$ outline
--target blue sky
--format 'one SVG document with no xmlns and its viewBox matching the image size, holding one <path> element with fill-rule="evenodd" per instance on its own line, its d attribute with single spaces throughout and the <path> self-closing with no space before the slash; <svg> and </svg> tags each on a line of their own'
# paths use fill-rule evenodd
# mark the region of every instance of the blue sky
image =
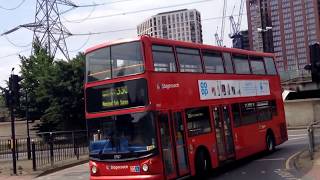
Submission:
<svg viewBox="0 0 320 180">
<path fill-rule="evenodd" d="M 85 4 L 94 4 L 107 3 L 102 6 L 83 8 L 78 8 L 68 12 L 61 16 L 61 20 L 72 34 L 93 32 L 110 31 L 122 29 L 135 29 L 137 25 L 149 17 L 161 12 L 187 8 L 188 9 L 197 9 L 201 14 L 201 18 L 205 19 L 223 16 L 222 15 L 223 0 L 209 0 L 198 3 L 156 10 L 146 11 L 140 13 L 124 14 L 127 12 L 163 7 L 201 1 L 202 0 L 110 0 L 74 0 L 73 2 L 80 5 Z M 4 80 L 8 79 L 12 67 L 15 67 L 15 73 L 19 73 L 19 59 L 18 54 L 29 56 L 31 52 L 31 44 L 33 36 L 32 32 L 26 29 L 21 29 L 9 35 L 0 37 L 0 86 L 4 86 Z M 0 0 L 0 34 L 17 26 L 23 24 L 34 22 L 34 16 L 35 12 L 36 0 L 13 0 L 9 1 L 5 0 Z M 87 36 L 75 36 L 69 37 L 66 41 L 71 58 L 75 56 L 79 51 L 83 51 L 89 47 L 105 41 L 123 38 L 134 37 L 137 35 L 136 30 L 126 31 Z M 202 22 L 204 43 L 214 45 L 215 43 L 214 35 L 218 26 L 221 27 L 221 19 L 206 20 Z M 234 14 L 238 14 L 240 0 L 228 0 L 227 16 L 231 14 L 235 5 Z M 231 41 L 228 37 L 230 30 L 230 24 L 228 19 L 226 19 L 225 37 L 224 40 L 226 46 L 231 46 Z M 243 14 L 241 29 L 247 29 L 247 17 Z M 94 17 L 99 17 L 122 13 L 123 15 L 94 19 Z M 5 10 L 2 8 L 14 8 L 22 2 L 24 2 L 20 7 L 14 10 Z M 58 58 L 64 58 L 59 51 L 56 56 Z M 68 9 L 64 6 L 59 6 L 61 11 Z"/>
</svg>

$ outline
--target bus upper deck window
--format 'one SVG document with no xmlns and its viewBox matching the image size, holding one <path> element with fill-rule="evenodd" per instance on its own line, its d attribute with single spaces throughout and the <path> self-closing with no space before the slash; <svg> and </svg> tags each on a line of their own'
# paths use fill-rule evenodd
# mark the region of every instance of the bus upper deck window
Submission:
<svg viewBox="0 0 320 180">
<path fill-rule="evenodd" d="M 205 70 L 206 73 L 224 73 L 223 61 L 220 53 L 210 52 L 203 52 L 203 58 Z"/>
<path fill-rule="evenodd" d="M 276 68 L 274 63 L 273 58 L 269 57 L 265 57 L 264 60 L 266 68 L 267 74 L 270 75 L 276 75 L 277 73 Z"/>
<path fill-rule="evenodd" d="M 112 77 L 118 77 L 123 76 L 140 73 L 144 71 L 143 61 L 141 51 L 141 45 L 139 41 L 135 42 L 126 43 L 112 46 L 111 47 L 111 55 L 112 73 Z"/>
<path fill-rule="evenodd" d="M 203 72 L 202 68 L 201 61 L 200 53 L 198 49 L 181 48 L 177 48 L 177 54 L 180 66 L 180 72 L 190 72 L 199 73 Z"/>
<path fill-rule="evenodd" d="M 110 48 L 102 48 L 91 53 L 86 56 L 86 66 L 87 82 L 99 81 L 100 80 L 109 79 L 111 78 L 110 61 Z"/>
<path fill-rule="evenodd" d="M 252 74 L 261 75 L 265 75 L 266 73 L 263 60 L 262 57 L 250 57 L 250 64 L 251 66 Z"/>
<path fill-rule="evenodd" d="M 174 53 L 173 48 L 169 46 L 167 46 L 153 45 L 152 48 L 153 60 L 154 66 L 154 70 L 160 72 L 175 72 L 177 71 Z"/>
<path fill-rule="evenodd" d="M 237 56 L 233 56 L 233 60 L 235 68 L 237 74 L 251 74 L 249 65 L 248 58 L 247 56 L 239 55 Z"/>
<path fill-rule="evenodd" d="M 233 74 L 234 73 L 233 66 L 231 58 L 231 54 L 229 53 L 223 53 L 224 64 L 225 66 L 226 73 L 231 74 Z"/>
</svg>

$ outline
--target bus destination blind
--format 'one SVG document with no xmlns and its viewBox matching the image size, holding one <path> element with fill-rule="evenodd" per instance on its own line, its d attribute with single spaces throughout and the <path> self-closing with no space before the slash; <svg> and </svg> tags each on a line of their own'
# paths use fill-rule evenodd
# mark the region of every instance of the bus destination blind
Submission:
<svg viewBox="0 0 320 180">
<path fill-rule="evenodd" d="M 129 105 L 128 92 L 128 87 L 126 86 L 120 86 L 120 87 L 105 89 L 102 92 L 102 107 L 104 108 L 108 108 L 125 106 Z"/>
</svg>

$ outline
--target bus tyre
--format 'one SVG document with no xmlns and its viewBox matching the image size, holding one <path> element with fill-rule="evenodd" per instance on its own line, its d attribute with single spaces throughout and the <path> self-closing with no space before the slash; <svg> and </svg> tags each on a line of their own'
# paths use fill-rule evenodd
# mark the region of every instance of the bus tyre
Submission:
<svg viewBox="0 0 320 180">
<path fill-rule="evenodd" d="M 269 133 L 266 138 L 267 153 L 268 152 L 273 152 L 275 149 L 275 141 L 273 136 Z"/>
<path fill-rule="evenodd" d="M 206 154 L 205 151 L 201 150 L 197 153 L 195 162 L 196 168 L 196 177 L 197 179 L 202 178 L 206 178 L 208 176 L 208 172 L 210 168 L 210 162 L 209 158 Z"/>
</svg>

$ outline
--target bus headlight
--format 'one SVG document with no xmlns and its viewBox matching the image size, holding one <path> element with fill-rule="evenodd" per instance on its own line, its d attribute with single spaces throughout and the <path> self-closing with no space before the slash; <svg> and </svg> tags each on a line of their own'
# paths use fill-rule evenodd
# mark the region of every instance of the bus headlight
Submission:
<svg viewBox="0 0 320 180">
<path fill-rule="evenodd" d="M 149 168 L 147 164 L 143 164 L 142 169 L 145 173 L 146 172 L 150 169 Z"/>
<path fill-rule="evenodd" d="M 96 165 L 92 165 L 91 170 L 92 174 L 96 174 L 98 169 L 97 169 Z"/>
</svg>

